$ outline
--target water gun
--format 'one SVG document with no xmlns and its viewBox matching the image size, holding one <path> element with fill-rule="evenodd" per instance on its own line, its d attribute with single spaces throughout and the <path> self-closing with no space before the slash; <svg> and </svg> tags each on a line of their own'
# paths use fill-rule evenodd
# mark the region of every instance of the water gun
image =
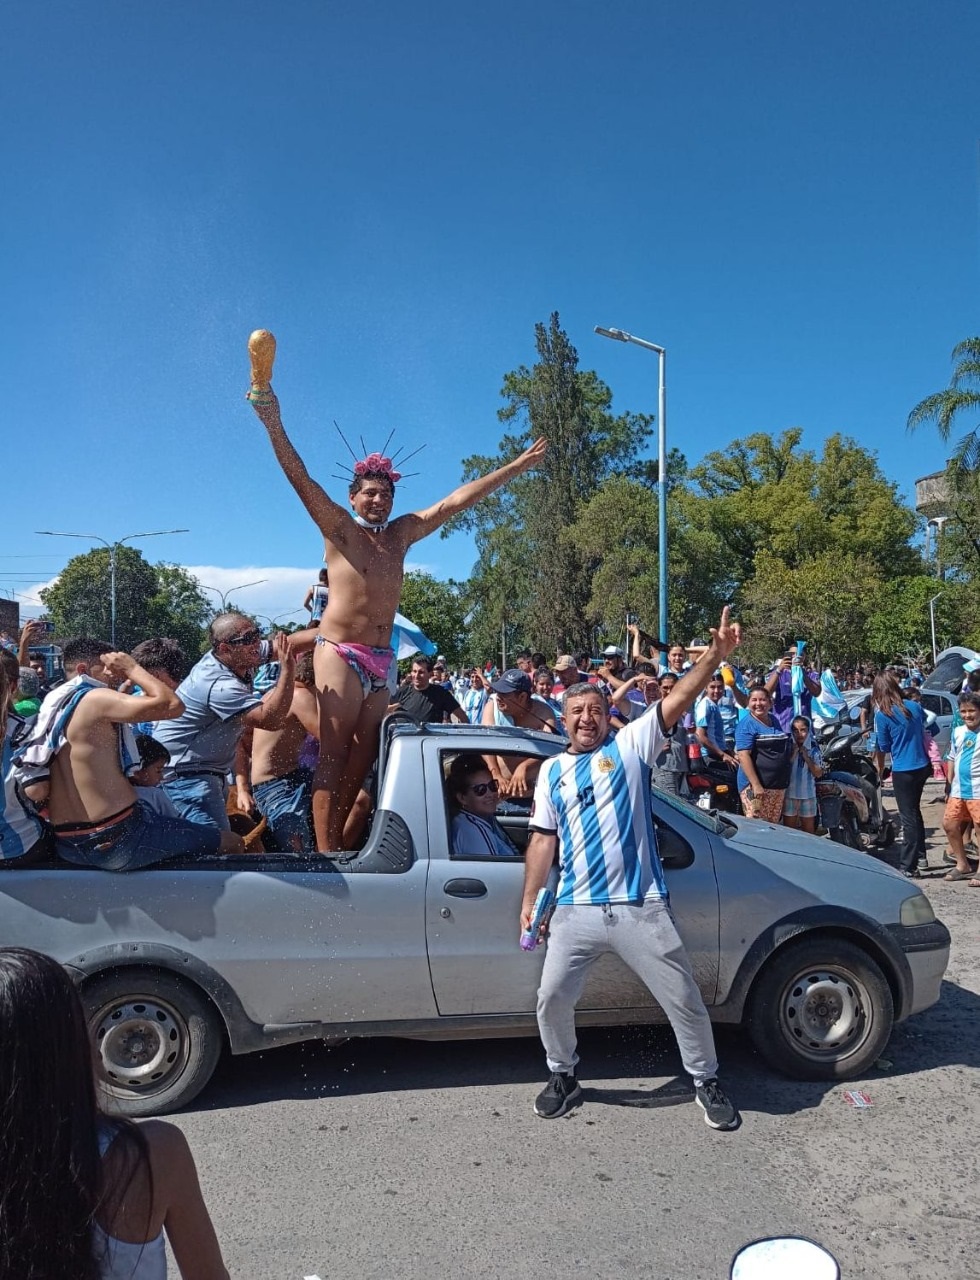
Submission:
<svg viewBox="0 0 980 1280">
<path fill-rule="evenodd" d="M 537 894 L 528 927 L 520 934 L 520 947 L 526 951 L 531 951 L 536 948 L 540 940 L 540 932 L 552 912 L 555 902 L 554 894 L 550 888 L 544 886 Z"/>
</svg>

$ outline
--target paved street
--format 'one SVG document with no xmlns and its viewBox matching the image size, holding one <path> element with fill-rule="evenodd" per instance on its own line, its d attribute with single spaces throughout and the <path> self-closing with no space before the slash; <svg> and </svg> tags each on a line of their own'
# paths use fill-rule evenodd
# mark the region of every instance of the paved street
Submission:
<svg viewBox="0 0 980 1280">
<path fill-rule="evenodd" d="M 839 1255 L 846 1280 L 967 1279 L 980 1276 L 975 1137 L 980 1116 L 980 891 L 942 883 L 938 873 L 924 885 L 955 941 L 941 1004 L 898 1028 L 877 1070 L 846 1087 L 867 1090 L 874 1107 L 856 1111 L 842 1098 L 842 1086 L 792 1082 L 773 1075 L 736 1031 L 718 1036 L 724 1078 L 744 1113 L 744 1126 L 735 1135 L 711 1132 L 689 1099 L 671 1036 L 663 1028 L 586 1033 L 581 1040 L 584 1105 L 562 1120 L 547 1123 L 532 1116 L 531 1103 L 544 1078 L 536 1040 L 428 1044 L 388 1040 L 329 1047 L 306 1045 L 224 1062 L 197 1107 L 177 1118 L 192 1142 L 232 1276 L 289 1280 L 374 1277 L 643 1276 L 658 1280 L 723 1280 L 736 1246 L 761 1234 L 799 1232 L 823 1241 Z M 939 786 L 929 784 L 926 825 L 940 824 Z M 942 833 L 931 854 L 938 868 Z"/>
</svg>

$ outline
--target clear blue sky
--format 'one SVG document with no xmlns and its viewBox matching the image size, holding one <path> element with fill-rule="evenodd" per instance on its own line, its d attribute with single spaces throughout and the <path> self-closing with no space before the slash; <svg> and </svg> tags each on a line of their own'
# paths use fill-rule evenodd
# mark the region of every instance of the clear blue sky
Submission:
<svg viewBox="0 0 980 1280">
<path fill-rule="evenodd" d="M 393 425 L 405 446 L 428 441 L 421 474 L 399 490 L 401 508 L 428 503 L 458 482 L 463 455 L 496 447 L 501 375 L 534 357 L 533 326 L 556 308 L 582 359 L 613 387 L 617 409 L 655 409 L 656 358 L 593 336 L 593 324 L 624 327 L 669 349 L 669 436 L 692 461 L 745 432 L 802 426 L 809 445 L 840 429 L 873 448 L 903 489 L 944 460 L 932 430 L 908 440 L 903 423 L 913 403 L 947 382 L 951 346 L 977 330 L 980 7 L 972 0 L 808 5 L 559 0 L 487 5 L 317 2 L 11 3 L 6 11 L 2 68 L 4 320 L 0 357 L 7 466 L 0 587 L 47 580 L 84 544 L 35 537 L 37 527 L 120 535 L 187 525 L 191 534 L 143 543 L 146 554 L 228 574 L 295 567 L 243 602 L 270 612 L 294 605 L 296 585 L 319 562 L 319 542 L 246 403 L 245 339 L 253 327 L 271 327 L 280 341 L 276 380 L 286 424 L 307 463 L 342 498 L 333 460 L 344 455 L 331 421 L 377 448 Z M 416 558 L 442 576 L 467 576 L 473 544 L 430 538 Z"/>
</svg>

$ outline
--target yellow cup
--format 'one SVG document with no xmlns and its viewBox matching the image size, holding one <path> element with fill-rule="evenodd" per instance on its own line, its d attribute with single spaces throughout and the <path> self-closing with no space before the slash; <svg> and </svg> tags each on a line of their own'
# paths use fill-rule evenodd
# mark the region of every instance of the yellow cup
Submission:
<svg viewBox="0 0 980 1280">
<path fill-rule="evenodd" d="M 276 339 L 272 333 L 262 328 L 252 333 L 248 341 L 248 348 L 251 365 L 251 381 L 253 391 L 268 392 L 271 383 L 272 371 L 276 353 Z"/>
</svg>

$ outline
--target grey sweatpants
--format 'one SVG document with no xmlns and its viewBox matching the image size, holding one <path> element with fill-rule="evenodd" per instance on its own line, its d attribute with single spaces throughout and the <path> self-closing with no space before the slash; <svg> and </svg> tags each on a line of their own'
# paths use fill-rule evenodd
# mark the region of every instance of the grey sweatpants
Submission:
<svg viewBox="0 0 980 1280">
<path fill-rule="evenodd" d="M 589 968 L 604 953 L 613 952 L 642 979 L 664 1011 L 675 1034 L 684 1068 L 698 1084 L 717 1075 L 717 1061 L 711 1024 L 685 950 L 666 902 L 655 898 L 642 905 L 610 906 L 589 905 L 557 907 L 552 919 L 537 1005 L 537 1020 L 550 1071 L 572 1073 L 579 1059 L 576 1052 L 575 1007 L 583 991 Z"/>
</svg>

